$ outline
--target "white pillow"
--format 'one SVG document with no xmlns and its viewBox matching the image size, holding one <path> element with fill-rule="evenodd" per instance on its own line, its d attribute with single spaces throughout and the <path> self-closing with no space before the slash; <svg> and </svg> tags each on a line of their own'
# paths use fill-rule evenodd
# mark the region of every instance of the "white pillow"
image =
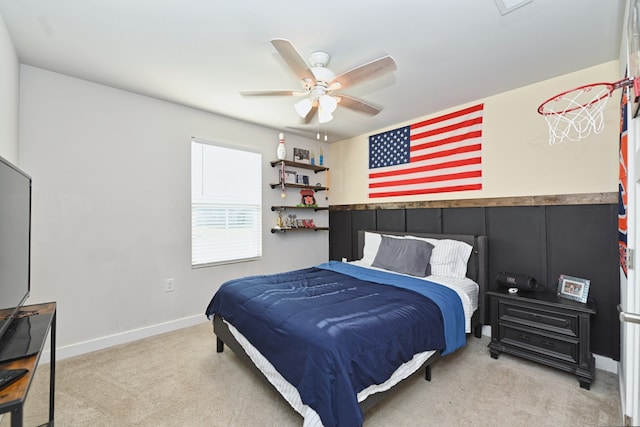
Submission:
<svg viewBox="0 0 640 427">
<path fill-rule="evenodd" d="M 467 265 L 473 247 L 467 243 L 455 240 L 447 239 L 442 239 L 424 238 L 413 236 L 406 236 L 409 238 L 424 240 L 434 245 L 430 261 L 432 275 L 453 277 L 458 278 L 462 278 L 466 277 Z"/>
<path fill-rule="evenodd" d="M 372 265 L 374 261 L 378 251 L 381 241 L 381 234 L 368 232 L 365 232 L 365 241 L 363 249 L 363 258 L 360 260 L 370 266 Z"/>
</svg>

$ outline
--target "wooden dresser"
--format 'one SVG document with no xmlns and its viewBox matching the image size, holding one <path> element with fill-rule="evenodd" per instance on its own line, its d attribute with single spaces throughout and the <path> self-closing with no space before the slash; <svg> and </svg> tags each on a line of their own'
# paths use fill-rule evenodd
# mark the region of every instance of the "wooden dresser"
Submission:
<svg viewBox="0 0 640 427">
<path fill-rule="evenodd" d="M 589 389 L 595 375 L 595 360 L 591 352 L 590 339 L 590 319 L 596 312 L 595 304 L 590 301 L 585 304 L 559 297 L 555 292 L 531 292 L 521 291 L 511 295 L 506 288 L 487 292 L 490 299 L 492 338 L 489 346 L 492 359 L 497 359 L 502 352 L 518 356 L 572 373 L 576 375 L 582 388 Z"/>
</svg>

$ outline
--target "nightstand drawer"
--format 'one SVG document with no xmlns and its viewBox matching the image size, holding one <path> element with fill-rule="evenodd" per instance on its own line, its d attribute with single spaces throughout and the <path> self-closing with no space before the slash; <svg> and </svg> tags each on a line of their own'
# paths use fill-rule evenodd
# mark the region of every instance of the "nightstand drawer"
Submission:
<svg viewBox="0 0 640 427">
<path fill-rule="evenodd" d="M 579 341 L 571 339 L 562 339 L 541 335 L 525 330 L 514 328 L 510 326 L 500 325 L 499 335 L 503 344 L 521 348 L 541 354 L 550 357 L 572 363 L 578 363 Z"/>
<path fill-rule="evenodd" d="M 564 313 L 532 307 L 530 305 L 520 304 L 509 301 L 499 300 L 499 321 L 506 321 L 550 331 L 556 332 L 561 334 L 576 337 L 579 335 L 578 320 L 578 316 L 571 313 Z"/>
</svg>

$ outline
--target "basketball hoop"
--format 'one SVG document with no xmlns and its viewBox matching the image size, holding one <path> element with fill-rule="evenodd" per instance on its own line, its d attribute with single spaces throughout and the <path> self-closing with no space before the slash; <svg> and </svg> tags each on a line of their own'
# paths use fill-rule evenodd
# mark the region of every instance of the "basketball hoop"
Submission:
<svg viewBox="0 0 640 427">
<path fill-rule="evenodd" d="M 566 140 L 577 141 L 593 133 L 599 134 L 604 129 L 603 111 L 613 91 L 625 80 L 617 83 L 597 83 L 581 86 L 571 90 L 563 92 L 545 101 L 539 106 L 538 111 L 545 119 L 549 127 L 549 144 L 552 145 Z"/>
</svg>

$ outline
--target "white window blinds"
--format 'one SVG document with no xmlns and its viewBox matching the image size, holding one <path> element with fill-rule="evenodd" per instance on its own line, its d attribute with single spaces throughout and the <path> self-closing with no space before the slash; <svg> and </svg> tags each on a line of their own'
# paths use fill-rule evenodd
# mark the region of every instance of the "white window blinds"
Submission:
<svg viewBox="0 0 640 427">
<path fill-rule="evenodd" d="M 192 147 L 192 266 L 197 267 L 213 264 L 254 259 L 262 255 L 261 228 L 262 159 L 260 153 L 203 142 L 193 139 Z"/>
</svg>

